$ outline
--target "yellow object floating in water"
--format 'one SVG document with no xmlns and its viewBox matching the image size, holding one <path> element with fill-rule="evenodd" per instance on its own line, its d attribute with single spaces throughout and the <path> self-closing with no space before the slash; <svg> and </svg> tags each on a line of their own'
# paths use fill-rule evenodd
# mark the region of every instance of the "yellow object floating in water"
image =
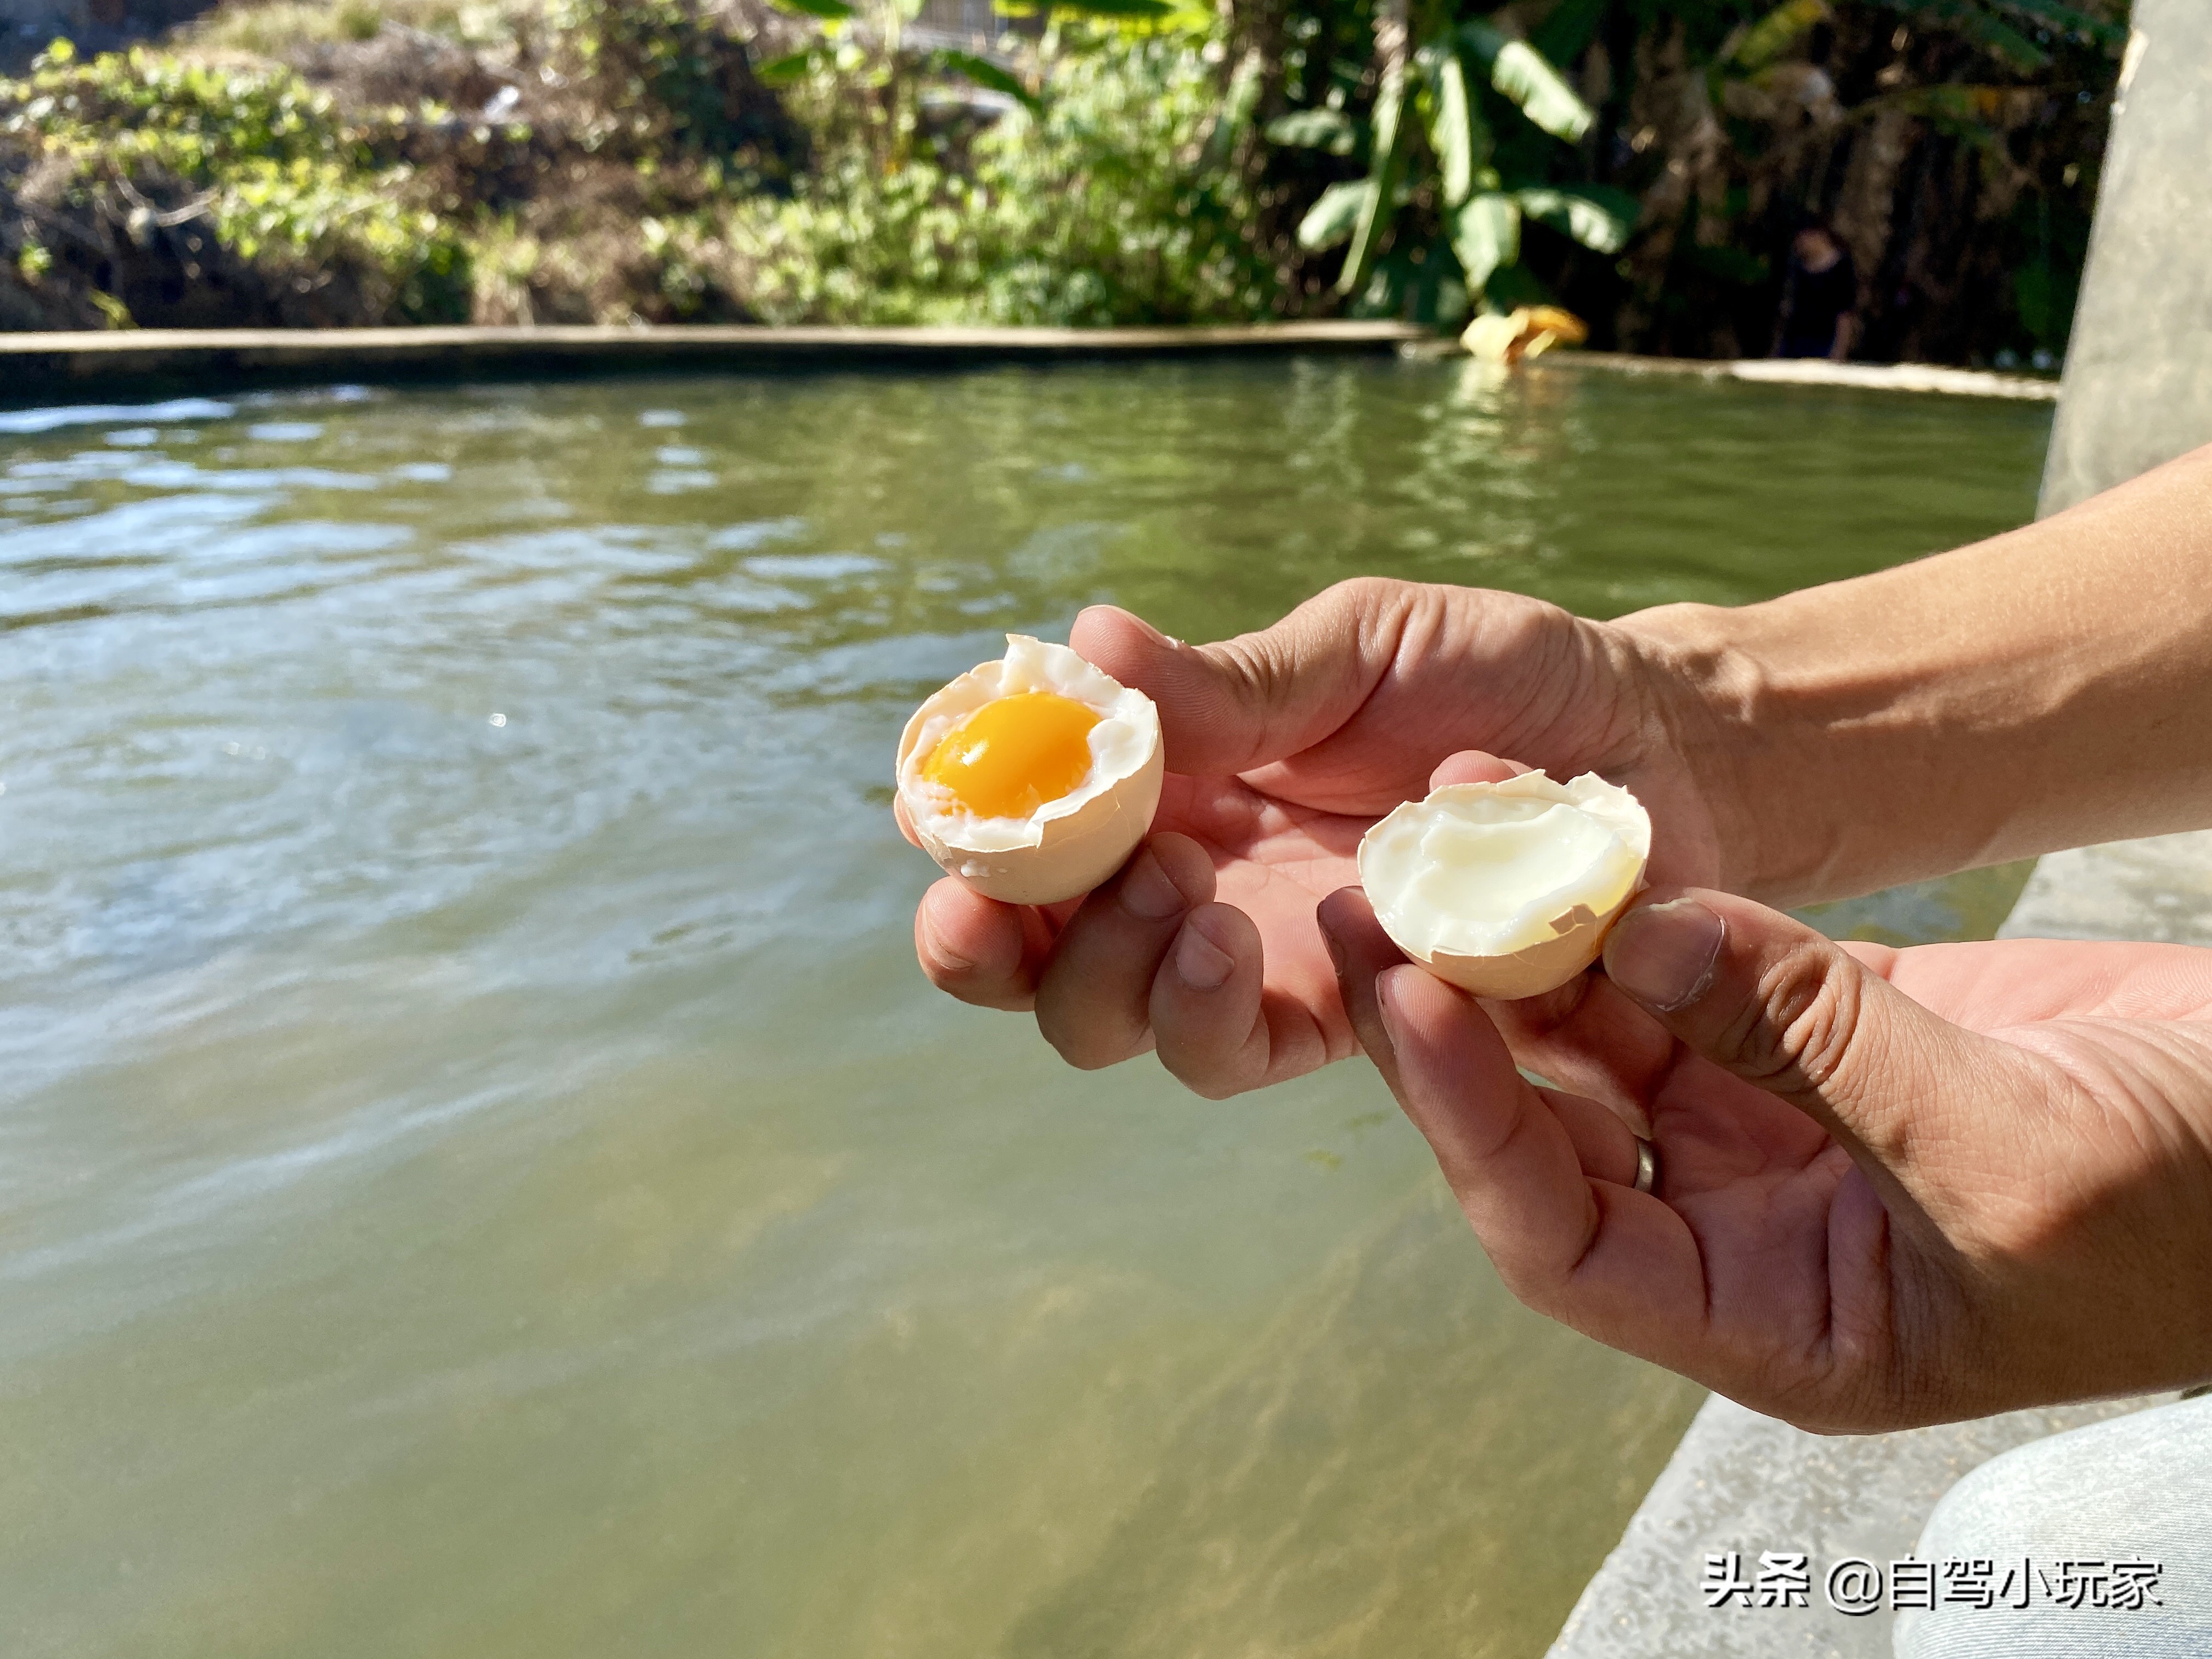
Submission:
<svg viewBox="0 0 2212 1659">
<path fill-rule="evenodd" d="M 1575 314 L 1560 307 L 1547 305 L 1520 307 L 1509 313 L 1487 314 L 1475 318 L 1462 333 L 1462 344 L 1478 360 L 1510 366 L 1549 349 L 1554 344 L 1579 345 L 1588 340 L 1589 326 Z"/>
</svg>

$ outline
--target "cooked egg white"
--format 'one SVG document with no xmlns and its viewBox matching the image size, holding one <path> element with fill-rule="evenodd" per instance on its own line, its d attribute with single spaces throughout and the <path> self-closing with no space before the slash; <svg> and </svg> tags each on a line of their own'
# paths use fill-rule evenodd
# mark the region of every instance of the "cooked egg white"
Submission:
<svg viewBox="0 0 2212 1659">
<path fill-rule="evenodd" d="M 897 751 L 897 792 L 917 837 L 941 866 L 978 892 L 1011 903 L 1048 903 L 1079 896 L 1115 872 L 1146 832 L 1158 802 L 1164 764 L 1158 709 L 1143 693 L 1121 685 L 1066 647 L 1011 634 L 1005 658 L 980 665 L 927 699 L 906 725 Z"/>
<path fill-rule="evenodd" d="M 1642 886 L 1651 835 L 1648 815 L 1631 793 L 1589 773 L 1562 785 L 1539 771 L 1502 781 L 1447 786 L 1397 808 L 1370 830 L 1358 852 L 1360 879 L 1383 929 L 1408 957 L 1436 975 L 1480 996 L 1507 1000 L 1534 995 L 1562 985 L 1595 961 L 1608 927 Z"/>
</svg>

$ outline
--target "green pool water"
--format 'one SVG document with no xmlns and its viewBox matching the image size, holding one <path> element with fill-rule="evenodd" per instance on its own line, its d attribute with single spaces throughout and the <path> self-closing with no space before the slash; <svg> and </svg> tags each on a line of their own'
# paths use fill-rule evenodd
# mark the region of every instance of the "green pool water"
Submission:
<svg viewBox="0 0 2212 1659">
<path fill-rule="evenodd" d="M 1071 1074 L 1024 1024 L 939 1000 L 911 969 L 909 913 L 934 869 L 898 840 L 884 806 L 891 744 L 911 703 L 1017 629 L 1060 637 L 1081 604 L 1113 599 L 1194 639 L 1261 624 L 1329 580 L 1363 571 L 1516 588 L 1605 615 L 1673 598 L 1738 602 L 1952 545 L 2028 517 L 2049 416 L 2039 407 L 1545 372 L 1502 385 L 1454 363 L 1298 360 L 902 376 L 711 379 L 284 397 L 0 417 L 0 1650 L 12 1656 L 746 1656 L 748 1659 L 1225 1659 L 1539 1653 L 1697 1405 L 1697 1389 L 1526 1315 L 1501 1291 L 1412 1132 L 1360 1066 L 1222 1104 L 1186 1097 L 1152 1064 Z M 2018 879 L 2004 872 L 1838 908 L 1824 924 L 1899 939 L 1988 932 Z"/>
</svg>

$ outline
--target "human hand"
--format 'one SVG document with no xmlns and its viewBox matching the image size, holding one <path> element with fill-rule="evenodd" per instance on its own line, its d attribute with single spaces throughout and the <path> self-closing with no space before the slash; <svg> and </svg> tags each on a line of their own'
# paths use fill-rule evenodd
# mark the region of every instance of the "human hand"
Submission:
<svg viewBox="0 0 2212 1659">
<path fill-rule="evenodd" d="M 1680 675 L 1663 669 L 1632 634 L 1516 594 L 1365 579 L 1334 586 L 1267 629 L 1213 646 L 1183 646 L 1111 606 L 1085 611 L 1071 638 L 1080 654 L 1158 704 L 1169 770 L 1152 835 L 1115 878 L 1080 902 L 1036 909 L 985 900 L 949 878 L 927 890 L 916 914 L 916 953 L 933 981 L 964 1002 L 1034 1013 L 1042 1033 L 1072 1064 L 1094 1069 L 1156 1048 L 1169 1071 L 1200 1093 L 1219 1097 L 1295 1076 L 1356 1050 L 1314 909 L 1322 896 L 1354 880 L 1357 842 L 1378 816 L 1439 782 L 1506 775 L 1485 756 L 1437 770 L 1456 751 L 1486 749 L 1514 754 L 1562 779 L 1594 769 L 1638 793 L 1657 827 L 1651 869 L 1660 879 L 1711 882 L 1721 878 L 1715 818 L 1681 727 L 1697 718 Z"/>
<path fill-rule="evenodd" d="M 1680 890 L 1655 893 L 1623 917 L 1607 944 L 1606 968 L 1543 1000 L 1486 1006 L 1405 964 L 1356 890 L 1331 896 L 1321 914 L 1340 955 L 1354 1028 L 1419 1128 L 1508 1287 L 1535 1310 L 1801 1426 L 1829 1432 L 1887 1430 L 2066 1400 L 2174 1388 L 2212 1371 L 2212 951 L 2160 945 L 2017 941 L 1920 947 L 1840 946 L 1748 899 Z M 1634 1192 L 1634 1122 L 1656 1144 L 1659 1175 L 1652 1194 Z M 1562 1088 L 1532 1087 L 1515 1069 L 1514 1054 Z"/>
</svg>

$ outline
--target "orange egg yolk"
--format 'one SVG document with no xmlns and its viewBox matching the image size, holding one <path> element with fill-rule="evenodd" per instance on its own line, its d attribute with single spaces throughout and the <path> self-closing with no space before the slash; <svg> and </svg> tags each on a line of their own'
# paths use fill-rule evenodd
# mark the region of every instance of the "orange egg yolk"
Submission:
<svg viewBox="0 0 2212 1659">
<path fill-rule="evenodd" d="M 971 815 L 985 817 L 1026 817 L 1042 804 L 1065 797 L 1082 782 L 1092 763 L 1087 737 L 1101 716 L 1085 704 L 1049 692 L 1023 692 L 996 699 L 971 713 L 942 738 L 921 769 L 923 779 L 946 788 Z"/>
</svg>

